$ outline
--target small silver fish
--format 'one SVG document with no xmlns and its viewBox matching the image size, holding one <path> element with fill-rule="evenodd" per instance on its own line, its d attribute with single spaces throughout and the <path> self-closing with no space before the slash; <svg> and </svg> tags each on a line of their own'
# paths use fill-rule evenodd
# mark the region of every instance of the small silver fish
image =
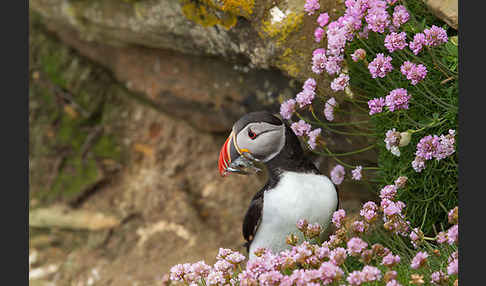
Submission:
<svg viewBox="0 0 486 286">
<path fill-rule="evenodd" d="M 259 160 L 247 153 L 244 153 L 244 155 L 239 157 L 230 163 L 230 164 L 226 170 L 228 172 L 243 174 L 245 175 L 253 173 L 257 173 L 261 171 L 261 168 L 259 168 L 254 164 L 259 161 Z"/>
</svg>

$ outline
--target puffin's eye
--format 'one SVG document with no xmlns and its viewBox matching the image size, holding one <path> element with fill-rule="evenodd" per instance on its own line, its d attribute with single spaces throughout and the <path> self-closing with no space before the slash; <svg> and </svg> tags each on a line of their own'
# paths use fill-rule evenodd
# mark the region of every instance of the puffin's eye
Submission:
<svg viewBox="0 0 486 286">
<path fill-rule="evenodd" d="M 255 139 L 257 135 L 250 129 L 248 129 L 248 136 L 253 140 Z"/>
</svg>

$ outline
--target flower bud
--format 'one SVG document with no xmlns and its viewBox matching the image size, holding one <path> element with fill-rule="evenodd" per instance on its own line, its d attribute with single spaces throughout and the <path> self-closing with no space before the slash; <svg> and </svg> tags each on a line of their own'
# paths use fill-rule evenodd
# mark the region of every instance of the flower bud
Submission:
<svg viewBox="0 0 486 286">
<path fill-rule="evenodd" d="M 399 147 L 403 147 L 408 145 L 410 143 L 412 135 L 412 133 L 408 131 L 404 132 L 401 132 L 400 135 Z"/>
<path fill-rule="evenodd" d="M 388 271 L 387 271 L 384 276 L 384 282 L 386 282 L 386 283 L 392 280 L 396 279 L 397 275 L 397 272 L 392 270 Z"/>
<path fill-rule="evenodd" d="M 423 275 L 415 274 L 411 274 L 411 280 L 409 282 L 410 284 L 417 285 L 422 285 L 424 284 Z"/>
<path fill-rule="evenodd" d="M 397 178 L 394 182 L 395 186 L 398 188 L 403 188 L 405 185 L 408 179 L 406 176 L 401 176 Z"/>
<path fill-rule="evenodd" d="M 298 237 L 294 234 L 291 234 L 287 236 L 286 241 L 287 244 L 293 246 L 297 245 L 298 241 Z"/>
</svg>

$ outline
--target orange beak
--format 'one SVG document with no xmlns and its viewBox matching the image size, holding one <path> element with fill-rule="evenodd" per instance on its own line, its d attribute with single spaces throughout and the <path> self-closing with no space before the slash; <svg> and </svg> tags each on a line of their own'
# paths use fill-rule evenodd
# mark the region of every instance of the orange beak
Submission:
<svg viewBox="0 0 486 286">
<path fill-rule="evenodd" d="M 227 175 L 228 174 L 227 170 L 231 161 L 230 148 L 232 144 L 233 146 L 232 139 L 233 132 L 231 132 L 231 133 L 226 140 L 221 149 L 218 162 L 218 166 L 219 172 L 223 177 Z"/>
</svg>

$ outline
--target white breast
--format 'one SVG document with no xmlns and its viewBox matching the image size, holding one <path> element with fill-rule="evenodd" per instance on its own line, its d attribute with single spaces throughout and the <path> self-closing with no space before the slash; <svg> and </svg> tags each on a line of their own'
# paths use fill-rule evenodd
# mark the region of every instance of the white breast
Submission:
<svg viewBox="0 0 486 286">
<path fill-rule="evenodd" d="M 260 225 L 250 247 L 250 259 L 254 256 L 253 252 L 258 248 L 263 247 L 271 249 L 273 253 L 277 253 L 289 247 L 285 241 L 287 236 L 291 233 L 299 234 L 295 224 L 300 219 L 306 219 L 310 223 L 319 223 L 325 229 L 328 227 L 333 213 L 336 210 L 338 199 L 336 190 L 332 182 L 325 175 L 308 174 L 292 172 L 284 172 L 281 176 L 279 183 L 273 189 L 265 191 L 264 198 L 262 216 L 262 220 Z"/>
</svg>

